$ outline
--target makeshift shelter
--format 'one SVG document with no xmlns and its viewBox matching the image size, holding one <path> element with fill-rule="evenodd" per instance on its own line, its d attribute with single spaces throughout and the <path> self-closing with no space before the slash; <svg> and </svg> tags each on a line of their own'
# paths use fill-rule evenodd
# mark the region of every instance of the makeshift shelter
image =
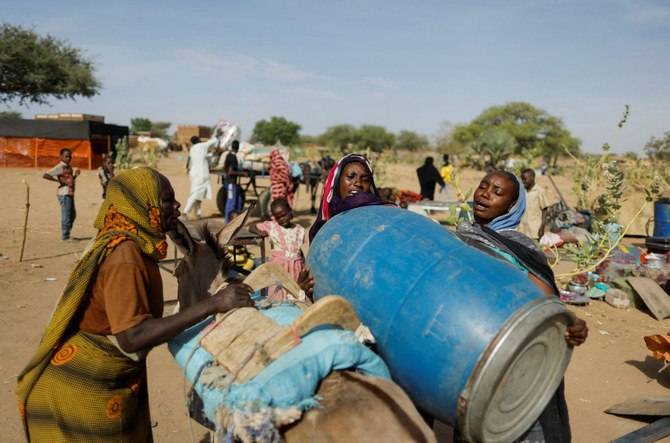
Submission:
<svg viewBox="0 0 670 443">
<path fill-rule="evenodd" d="M 50 168 L 58 163 L 60 150 L 66 147 L 72 151 L 71 165 L 81 169 L 95 169 L 101 166 L 103 156 L 111 153 L 114 149 L 118 140 L 128 136 L 128 127 L 108 124 L 87 120 L 17 119 L 0 119 L 0 167 L 43 168 Z"/>
</svg>

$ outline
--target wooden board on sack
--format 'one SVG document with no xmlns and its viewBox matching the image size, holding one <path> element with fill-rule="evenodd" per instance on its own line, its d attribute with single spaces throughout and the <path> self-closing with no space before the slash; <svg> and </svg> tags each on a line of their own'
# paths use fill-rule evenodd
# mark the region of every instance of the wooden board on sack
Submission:
<svg viewBox="0 0 670 443">
<path fill-rule="evenodd" d="M 657 320 L 661 320 L 670 316 L 670 296 L 652 279 L 645 277 L 627 277 L 628 282 L 642 299 L 651 312 Z"/>
<path fill-rule="evenodd" d="M 360 323 L 352 307 L 342 296 L 326 296 L 315 303 L 306 310 L 289 325 L 284 328 L 254 308 L 241 308 L 231 313 L 201 340 L 201 344 L 219 364 L 232 374 L 238 373 L 235 381 L 242 383 L 254 377 L 272 362 L 299 344 L 299 339 L 317 326 L 328 324 L 355 331 Z M 217 319 L 223 315 L 219 314 Z"/>
</svg>

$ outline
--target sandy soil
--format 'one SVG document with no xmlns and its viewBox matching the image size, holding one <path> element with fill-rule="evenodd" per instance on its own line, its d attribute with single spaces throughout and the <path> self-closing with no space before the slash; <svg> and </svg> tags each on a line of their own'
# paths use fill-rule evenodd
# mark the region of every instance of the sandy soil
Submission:
<svg viewBox="0 0 670 443">
<path fill-rule="evenodd" d="M 96 232 L 92 225 L 101 201 L 101 190 L 95 171 L 83 171 L 78 180 L 76 195 L 77 218 L 72 235 L 82 241 L 64 244 L 60 240 L 60 212 L 55 194 L 56 185 L 41 178 L 43 171 L 27 169 L 0 169 L 0 186 L 4 191 L 4 210 L 0 216 L 0 252 L 8 259 L 0 261 L 0 372 L 2 383 L 0 404 L 6 412 L 0 418 L 4 441 L 22 441 L 23 437 L 15 397 L 16 376 L 34 352 L 55 303 L 75 262 L 88 241 Z M 603 409 L 637 395 L 667 395 L 670 384 L 669 370 L 657 373 L 662 364 L 650 357 L 643 341 L 643 336 L 670 331 L 670 319 L 656 321 L 649 313 L 634 309 L 617 310 L 602 302 L 594 302 L 585 307 L 569 307 L 579 316 L 587 320 L 591 334 L 586 343 L 575 351 L 565 378 L 574 442 L 606 442 L 644 426 L 647 422 L 604 414 Z M 150 397 L 153 419 L 159 423 L 154 430 L 154 439 L 159 442 L 199 441 L 207 431 L 188 419 L 184 404 L 183 375 L 164 345 L 153 350 L 148 359 Z M 178 200 L 184 203 L 190 189 L 182 153 L 172 153 L 169 158 L 161 160 L 158 168 L 171 179 Z M 414 166 L 396 164 L 386 166 L 381 185 L 393 185 L 418 192 Z M 307 228 L 313 220 L 305 190 L 301 189 L 297 199 L 296 221 Z M 166 312 L 171 312 L 176 296 L 176 281 L 168 272 L 162 271 L 165 289 Z M 19 263 L 25 207 L 26 181 L 30 187 L 30 211 L 23 261 Z M 461 173 L 462 187 L 466 189 L 475 185 L 482 176 L 481 172 L 466 170 Z M 569 191 L 573 183 L 566 177 L 555 177 L 556 184 L 570 204 L 575 203 Z M 221 220 L 213 200 L 203 202 L 203 213 L 206 217 Z M 556 192 L 546 177 L 538 177 L 538 183 L 546 189 L 552 202 L 559 201 Z M 440 440 L 449 441 L 448 431 L 441 427 Z M 640 245 L 642 239 L 626 240 Z M 217 178 L 211 178 L 216 190 Z"/>
</svg>

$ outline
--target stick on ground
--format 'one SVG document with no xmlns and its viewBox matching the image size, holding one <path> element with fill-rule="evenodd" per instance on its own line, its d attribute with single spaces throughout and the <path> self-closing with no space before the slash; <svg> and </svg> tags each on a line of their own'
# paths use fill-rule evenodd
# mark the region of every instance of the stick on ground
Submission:
<svg viewBox="0 0 670 443">
<path fill-rule="evenodd" d="M 24 179 L 23 182 L 26 187 L 26 198 L 25 205 L 26 207 L 23 228 L 23 234 L 21 247 L 19 259 L 19 262 L 22 262 L 25 245 L 27 232 L 27 227 L 29 211 L 30 204 L 29 201 L 29 193 L 30 189 L 28 184 Z"/>
</svg>

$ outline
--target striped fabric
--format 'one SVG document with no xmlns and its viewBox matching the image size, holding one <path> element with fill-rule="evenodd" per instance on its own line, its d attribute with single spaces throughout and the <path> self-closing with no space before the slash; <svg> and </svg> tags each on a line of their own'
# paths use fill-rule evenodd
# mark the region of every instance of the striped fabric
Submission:
<svg viewBox="0 0 670 443">
<path fill-rule="evenodd" d="M 159 173 L 149 168 L 136 168 L 121 173 L 109 182 L 106 199 L 103 203 L 94 224 L 99 231 L 95 239 L 89 244 L 82 257 L 75 265 L 46 329 L 38 350 L 18 377 L 17 393 L 19 398 L 19 407 L 28 439 L 38 441 L 42 431 L 49 430 L 50 441 L 61 439 L 69 441 L 77 440 L 102 441 L 111 433 L 118 442 L 123 437 L 117 433 L 120 421 L 127 420 L 126 414 L 132 412 L 132 408 L 122 407 L 118 415 L 109 420 L 109 428 L 104 432 L 95 418 L 110 406 L 109 398 L 103 399 L 98 392 L 113 392 L 106 389 L 111 386 L 120 387 L 129 378 L 134 377 L 139 367 L 128 358 L 110 352 L 107 338 L 76 331 L 72 322 L 94 278 L 99 265 L 121 241 L 128 239 L 135 241 L 142 253 L 155 260 L 164 258 L 167 251 L 164 220 L 161 209 Z M 84 347 L 81 337 L 83 333 L 90 338 Z M 58 395 L 66 385 L 70 387 L 67 394 Z M 83 429 L 81 424 L 90 420 L 92 425 Z M 95 396 L 97 408 L 88 404 Z M 76 408 L 76 403 L 88 405 Z M 80 354 L 86 348 L 85 358 Z M 125 381 L 119 385 L 119 378 Z"/>
</svg>

